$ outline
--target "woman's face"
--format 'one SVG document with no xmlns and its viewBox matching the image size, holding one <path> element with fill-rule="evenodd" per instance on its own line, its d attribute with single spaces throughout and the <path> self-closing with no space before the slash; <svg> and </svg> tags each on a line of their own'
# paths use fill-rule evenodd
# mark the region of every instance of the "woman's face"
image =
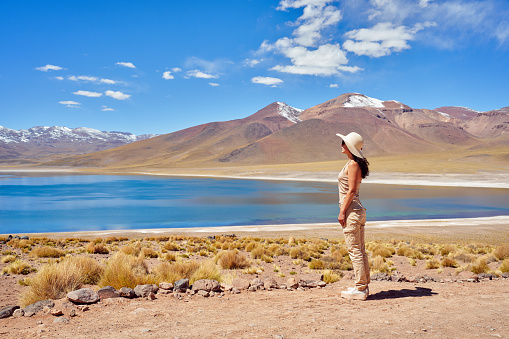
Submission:
<svg viewBox="0 0 509 339">
<path fill-rule="evenodd" d="M 349 151 L 347 147 L 348 146 L 346 146 L 344 141 L 342 141 L 342 153 L 347 154 L 349 153 Z"/>
</svg>

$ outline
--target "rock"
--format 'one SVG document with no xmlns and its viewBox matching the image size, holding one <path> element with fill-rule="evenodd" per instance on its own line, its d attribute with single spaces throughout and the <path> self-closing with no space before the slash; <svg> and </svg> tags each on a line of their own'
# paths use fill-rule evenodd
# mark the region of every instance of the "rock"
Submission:
<svg viewBox="0 0 509 339">
<path fill-rule="evenodd" d="M 504 273 L 500 276 L 505 279 L 509 279 L 509 273 Z"/>
<path fill-rule="evenodd" d="M 241 293 L 239 289 L 235 287 L 233 287 L 231 291 L 232 294 L 239 294 Z"/>
<path fill-rule="evenodd" d="M 135 291 L 131 288 L 126 287 L 122 287 L 119 291 L 119 295 L 122 297 L 126 298 L 130 298 L 131 299 L 136 297 L 136 295 Z"/>
<path fill-rule="evenodd" d="M 89 306 L 85 305 L 81 305 L 77 306 L 77 309 L 83 312 L 88 311 L 90 309 Z"/>
<path fill-rule="evenodd" d="M 68 293 L 66 298 L 70 301 L 74 303 L 83 304 L 89 304 L 98 302 L 100 299 L 98 293 L 89 288 L 81 288 L 83 289 L 76 290 Z"/>
<path fill-rule="evenodd" d="M 474 282 L 477 281 L 477 274 L 474 273 L 470 271 L 461 271 L 457 276 L 457 280 Z"/>
<path fill-rule="evenodd" d="M 7 318 L 12 316 L 15 310 L 20 309 L 20 306 L 7 306 L 1 309 L 0 310 L 0 319 Z"/>
<path fill-rule="evenodd" d="M 113 287 L 111 286 L 107 286 L 98 290 L 97 293 L 99 296 L 101 300 L 111 298 L 116 298 L 120 297 L 120 293 Z"/>
<path fill-rule="evenodd" d="M 172 290 L 173 288 L 173 284 L 171 283 L 166 282 L 162 282 L 159 284 L 159 288 L 163 290 Z"/>
<path fill-rule="evenodd" d="M 233 287 L 233 286 L 227 284 L 221 283 L 220 286 L 223 291 L 231 291 Z"/>
<path fill-rule="evenodd" d="M 250 286 L 253 287 L 258 290 L 264 288 L 264 282 L 260 279 L 256 278 L 251 281 Z"/>
<path fill-rule="evenodd" d="M 287 288 L 294 289 L 298 288 L 299 284 L 299 282 L 294 278 L 292 277 L 288 279 L 286 284 Z"/>
<path fill-rule="evenodd" d="M 71 317 L 75 317 L 76 315 L 76 309 L 72 308 L 69 313 L 70 318 Z"/>
<path fill-rule="evenodd" d="M 23 236 L 19 239 L 24 240 L 29 240 L 29 237 L 27 236 Z"/>
<path fill-rule="evenodd" d="M 481 273 L 477 275 L 478 280 L 493 280 L 497 278 L 498 277 L 494 274 Z"/>
<path fill-rule="evenodd" d="M 23 309 L 20 308 L 15 310 L 14 311 L 12 315 L 12 316 L 16 318 L 24 316 L 24 314 L 25 314 Z"/>
<path fill-rule="evenodd" d="M 389 281 L 392 279 L 385 273 L 376 273 L 371 275 L 371 280 L 376 281 Z"/>
<path fill-rule="evenodd" d="M 44 306 L 43 309 L 43 313 L 48 314 L 51 312 L 52 308 L 48 307 L 49 306 Z"/>
<path fill-rule="evenodd" d="M 158 292 L 158 294 L 163 295 L 171 294 L 172 292 L 173 291 L 169 290 L 160 289 Z"/>
<path fill-rule="evenodd" d="M 180 279 L 174 283 L 173 291 L 179 293 L 185 293 L 189 287 L 189 280 L 187 279 Z"/>
<path fill-rule="evenodd" d="M 264 286 L 264 288 L 268 290 L 277 288 L 278 285 L 275 279 L 271 278 L 267 278 L 263 280 Z"/>
<path fill-rule="evenodd" d="M 31 316 L 43 310 L 46 305 L 50 308 L 54 307 L 55 303 L 53 301 L 49 300 L 43 300 L 27 306 L 24 310 L 25 312 L 25 316 Z"/>
<path fill-rule="evenodd" d="M 342 277 L 342 280 L 350 280 L 354 279 L 354 275 L 352 273 L 348 272 Z"/>
<path fill-rule="evenodd" d="M 205 297 L 209 297 L 210 294 L 209 293 L 207 290 L 198 290 L 197 295 L 200 296 Z"/>
<path fill-rule="evenodd" d="M 247 290 L 250 286 L 249 280 L 248 282 L 247 280 L 240 278 L 236 278 L 232 281 L 232 285 L 233 287 L 238 289 L 239 290 Z"/>
<path fill-rule="evenodd" d="M 220 286 L 218 281 L 211 279 L 202 279 L 194 282 L 192 286 L 192 290 L 194 291 L 198 291 L 202 290 L 208 292 L 215 291 L 213 292 L 220 291 Z"/>
<path fill-rule="evenodd" d="M 150 293 L 157 293 L 158 289 L 159 289 L 157 285 L 153 284 L 148 284 L 144 285 L 137 285 L 134 289 L 134 291 L 137 297 L 148 297 Z"/>
<path fill-rule="evenodd" d="M 50 312 L 53 316 L 61 316 L 63 315 L 63 311 L 60 309 L 51 309 Z"/>
<path fill-rule="evenodd" d="M 58 324 L 67 324 L 71 321 L 67 318 L 63 317 L 58 317 L 60 318 L 56 318 L 53 322 L 53 323 Z"/>
<path fill-rule="evenodd" d="M 155 300 L 156 298 L 155 294 L 152 292 L 150 292 L 147 296 L 146 298 L 149 300 Z"/>
</svg>

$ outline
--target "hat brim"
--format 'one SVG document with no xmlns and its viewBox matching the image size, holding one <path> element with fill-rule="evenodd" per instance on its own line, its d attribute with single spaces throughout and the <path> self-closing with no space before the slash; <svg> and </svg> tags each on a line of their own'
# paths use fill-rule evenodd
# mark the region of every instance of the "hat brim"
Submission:
<svg viewBox="0 0 509 339">
<path fill-rule="evenodd" d="M 338 133 L 339 134 L 335 134 L 338 136 L 342 139 L 350 152 L 354 155 L 360 158 L 364 158 L 362 151 L 357 149 L 351 142 L 346 139 L 346 136 L 343 135 Z"/>
</svg>

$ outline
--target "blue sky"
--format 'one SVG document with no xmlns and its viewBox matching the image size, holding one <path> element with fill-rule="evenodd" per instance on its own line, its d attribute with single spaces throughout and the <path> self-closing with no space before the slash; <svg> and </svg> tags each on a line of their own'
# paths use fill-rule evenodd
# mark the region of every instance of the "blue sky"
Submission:
<svg viewBox="0 0 509 339">
<path fill-rule="evenodd" d="M 330 1 L 326 0 L 108 1 L 0 1 L 0 125 L 14 129 L 29 128 L 36 125 L 96 128 L 100 130 L 164 134 L 206 122 L 243 118 L 277 100 L 302 109 L 309 108 L 347 92 L 357 92 L 383 100 L 397 100 L 415 108 L 432 108 L 454 105 L 485 111 L 509 106 L 509 1 L 505 0 L 362 0 Z"/>
</svg>

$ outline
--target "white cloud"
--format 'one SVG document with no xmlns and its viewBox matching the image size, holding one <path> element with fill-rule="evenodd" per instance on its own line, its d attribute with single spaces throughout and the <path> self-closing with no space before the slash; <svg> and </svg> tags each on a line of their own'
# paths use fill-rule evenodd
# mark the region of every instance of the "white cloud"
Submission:
<svg viewBox="0 0 509 339">
<path fill-rule="evenodd" d="M 216 87 L 220 85 L 217 83 L 209 82 L 209 85 L 213 87 Z"/>
<path fill-rule="evenodd" d="M 78 95 L 89 97 L 101 97 L 102 95 L 102 93 L 87 91 L 81 90 L 77 90 L 79 91 L 73 92 L 73 94 Z"/>
<path fill-rule="evenodd" d="M 337 84 L 330 84 L 329 87 L 332 88 L 337 88 L 340 86 Z"/>
<path fill-rule="evenodd" d="M 416 24 L 414 27 L 396 26 L 388 22 L 383 23 L 379 23 L 368 29 L 364 28 L 348 32 L 344 35 L 349 39 L 343 44 L 343 48 L 358 55 L 364 55 L 372 57 L 379 57 L 388 55 L 394 52 L 399 52 L 403 50 L 411 48 L 407 41 L 413 40 L 416 33 L 424 28 L 436 25 L 433 23 Z"/>
<path fill-rule="evenodd" d="M 180 68 L 177 67 L 170 69 L 175 73 L 181 72 L 183 70 Z"/>
<path fill-rule="evenodd" d="M 66 105 L 79 105 L 82 104 L 74 101 L 73 101 L 59 101 L 59 104 Z"/>
<path fill-rule="evenodd" d="M 63 80 L 65 79 L 61 76 L 57 76 L 55 77 L 54 78 L 54 79 L 59 80 Z"/>
<path fill-rule="evenodd" d="M 98 80 L 98 78 L 97 77 L 89 76 L 69 76 L 68 79 L 72 81 L 87 81 L 94 82 Z"/>
<path fill-rule="evenodd" d="M 261 63 L 261 60 L 253 59 L 247 59 L 244 61 L 244 65 L 248 67 L 253 67 Z"/>
<path fill-rule="evenodd" d="M 187 76 L 190 77 L 201 78 L 206 79 L 219 78 L 217 77 L 219 76 L 206 73 L 199 70 L 192 70 L 187 72 Z"/>
<path fill-rule="evenodd" d="M 118 82 L 110 79 L 101 78 L 103 79 L 100 79 L 100 82 L 106 84 L 115 84 Z"/>
<path fill-rule="evenodd" d="M 270 77 L 266 77 L 256 76 L 258 77 L 253 77 L 251 80 L 252 83 L 258 84 L 262 84 L 272 86 L 276 86 L 284 82 L 280 79 L 278 78 Z"/>
<path fill-rule="evenodd" d="M 175 76 L 171 75 L 171 71 L 165 71 L 162 76 L 162 78 L 167 80 L 174 79 L 174 77 Z"/>
<path fill-rule="evenodd" d="M 115 111 L 114 109 L 106 106 L 102 106 L 102 109 L 100 110 L 105 111 Z"/>
<path fill-rule="evenodd" d="M 105 95 L 113 98 L 119 100 L 125 100 L 131 97 L 131 95 L 122 93 L 123 92 L 117 91 L 113 91 L 109 90 L 105 92 Z"/>
<path fill-rule="evenodd" d="M 129 62 L 117 62 L 116 65 L 118 65 L 130 68 L 136 68 L 133 63 Z"/>
<path fill-rule="evenodd" d="M 34 69 L 45 72 L 52 70 L 59 71 L 57 70 L 61 70 L 65 69 L 59 66 L 57 66 L 48 64 L 46 65 L 41 67 L 37 67 Z"/>
</svg>

